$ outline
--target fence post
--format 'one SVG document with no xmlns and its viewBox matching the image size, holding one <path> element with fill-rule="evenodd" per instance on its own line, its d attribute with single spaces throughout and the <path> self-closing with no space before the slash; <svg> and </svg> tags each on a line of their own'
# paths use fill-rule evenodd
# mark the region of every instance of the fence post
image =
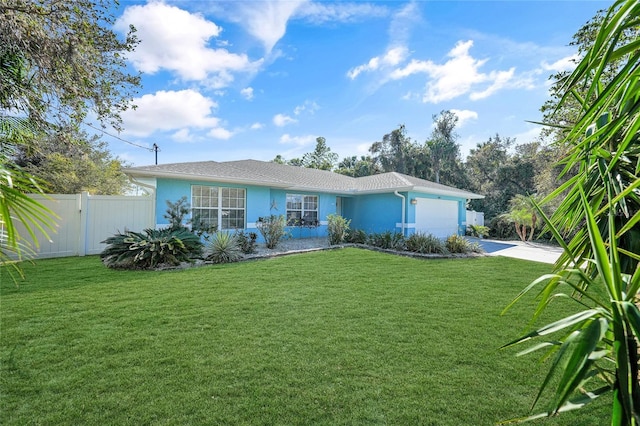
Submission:
<svg viewBox="0 0 640 426">
<path fill-rule="evenodd" d="M 86 256 L 87 236 L 87 226 L 89 210 L 89 193 L 85 191 L 78 195 L 79 205 L 80 220 L 79 233 L 79 245 L 78 256 Z"/>
</svg>

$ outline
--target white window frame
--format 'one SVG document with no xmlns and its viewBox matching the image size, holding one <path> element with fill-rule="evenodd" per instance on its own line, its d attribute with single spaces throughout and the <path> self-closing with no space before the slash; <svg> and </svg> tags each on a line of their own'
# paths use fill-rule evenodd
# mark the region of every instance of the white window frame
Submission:
<svg viewBox="0 0 640 426">
<path fill-rule="evenodd" d="M 287 226 L 315 226 L 319 225 L 319 197 L 318 195 L 286 193 L 286 210 Z M 301 208 L 296 208 L 298 204 Z"/>
<path fill-rule="evenodd" d="M 223 230 L 246 229 L 246 189 L 234 187 L 222 187 L 210 185 L 191 185 L 191 209 L 192 219 L 197 213 L 205 217 L 205 219 L 215 219 L 215 224 L 210 221 L 205 222 L 209 225 L 215 225 L 215 230 Z M 241 218 L 236 217 L 230 218 L 232 212 L 241 212 Z M 231 221 L 235 221 L 235 226 L 229 226 Z M 201 214 L 206 211 L 211 213 L 205 215 Z M 242 223 L 237 223 L 240 218 Z M 203 195 L 204 191 L 208 194 Z"/>
</svg>

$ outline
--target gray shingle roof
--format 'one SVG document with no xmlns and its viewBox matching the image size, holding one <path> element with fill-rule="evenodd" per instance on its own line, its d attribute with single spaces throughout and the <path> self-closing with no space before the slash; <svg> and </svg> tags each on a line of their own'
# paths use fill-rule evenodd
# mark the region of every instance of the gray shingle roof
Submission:
<svg viewBox="0 0 640 426">
<path fill-rule="evenodd" d="M 394 191 L 412 191 L 469 198 L 484 198 L 481 195 L 394 172 L 355 178 L 328 171 L 279 164 L 254 160 L 241 160 L 239 161 L 219 162 L 211 161 L 165 164 L 126 168 L 124 172 L 134 177 L 159 177 L 205 181 L 247 184 L 283 188 L 291 190 L 329 192 L 342 194 L 375 193 Z"/>
</svg>

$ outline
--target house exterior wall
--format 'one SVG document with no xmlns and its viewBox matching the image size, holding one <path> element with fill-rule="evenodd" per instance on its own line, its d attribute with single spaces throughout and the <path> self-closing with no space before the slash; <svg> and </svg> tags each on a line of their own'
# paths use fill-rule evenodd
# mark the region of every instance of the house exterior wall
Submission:
<svg viewBox="0 0 640 426">
<path fill-rule="evenodd" d="M 163 227 L 168 225 L 168 220 L 163 217 L 167 209 L 166 201 L 177 202 L 181 197 L 186 196 L 189 203 L 191 203 L 191 185 L 216 186 L 234 188 L 242 188 L 246 190 L 245 230 L 249 232 L 255 232 L 259 235 L 258 239 L 262 242 L 262 237 L 257 230 L 256 223 L 260 217 L 267 217 L 271 215 L 286 215 L 286 194 L 318 195 L 318 214 L 319 226 L 309 227 L 287 227 L 287 231 L 294 238 L 327 237 L 327 215 L 336 212 L 336 198 L 335 194 L 299 191 L 290 191 L 257 186 L 252 186 L 214 182 L 206 182 L 194 180 L 179 180 L 158 178 L 156 193 L 156 227 Z"/>
<path fill-rule="evenodd" d="M 351 219 L 350 228 L 363 230 L 368 233 L 378 233 L 387 231 L 396 232 L 401 232 L 400 226 L 402 210 L 402 199 L 392 193 L 386 194 L 365 194 L 343 199 L 343 216 L 348 219 Z M 405 203 L 409 203 L 405 193 L 401 193 L 405 198 Z"/>
<path fill-rule="evenodd" d="M 156 198 L 156 222 L 158 227 L 166 226 L 168 222 L 163 216 L 167 210 L 166 199 L 175 202 L 185 195 L 191 203 L 191 185 L 204 185 L 246 189 L 246 231 L 259 233 L 256 226 L 259 217 L 266 217 L 272 215 L 286 215 L 286 194 L 318 195 L 318 215 L 319 225 L 311 227 L 297 226 L 288 226 L 287 230 L 292 238 L 327 237 L 327 215 L 336 213 L 336 194 L 278 189 L 265 187 L 189 180 L 179 180 L 158 178 Z M 466 199 L 447 196 L 440 196 L 410 191 L 399 193 L 404 196 L 404 200 L 393 193 L 375 194 L 363 194 L 341 197 L 342 216 L 350 220 L 350 228 L 363 230 L 368 233 L 390 232 L 400 232 L 402 224 L 402 203 L 405 203 L 405 235 L 414 234 L 416 226 L 416 205 L 411 204 L 411 199 L 416 198 L 442 199 L 456 201 L 458 205 L 458 234 L 464 235 L 466 228 Z M 258 240 L 263 241 L 260 234 Z"/>
</svg>

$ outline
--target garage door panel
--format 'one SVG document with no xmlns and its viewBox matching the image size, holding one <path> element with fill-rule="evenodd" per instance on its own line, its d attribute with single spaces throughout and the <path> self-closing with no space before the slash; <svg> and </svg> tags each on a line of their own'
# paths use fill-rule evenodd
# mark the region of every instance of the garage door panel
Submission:
<svg viewBox="0 0 640 426">
<path fill-rule="evenodd" d="M 416 232 L 421 232 L 433 235 L 437 237 L 443 238 L 453 234 L 457 234 L 458 228 L 458 202 L 449 200 L 418 198 L 416 206 L 416 228 Z"/>
</svg>

